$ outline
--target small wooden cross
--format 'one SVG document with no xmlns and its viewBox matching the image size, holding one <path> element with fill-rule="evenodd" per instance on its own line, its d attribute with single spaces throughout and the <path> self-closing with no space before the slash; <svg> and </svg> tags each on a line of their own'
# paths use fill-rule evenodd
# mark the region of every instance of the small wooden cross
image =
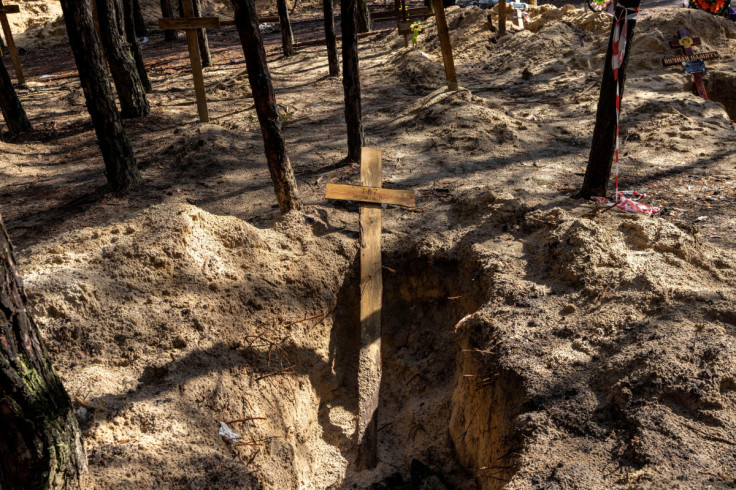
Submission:
<svg viewBox="0 0 736 490">
<path fill-rule="evenodd" d="M 412 207 L 415 205 L 415 192 L 410 190 L 381 189 L 381 149 L 363 147 L 361 155 L 361 186 L 327 184 L 325 197 L 329 199 L 361 201 L 360 212 L 360 301 L 361 337 L 358 372 L 359 405 L 358 434 L 358 466 L 366 469 L 376 467 L 377 445 L 377 412 L 382 374 L 381 353 L 382 268 L 381 258 L 382 204 L 395 204 Z"/>
<path fill-rule="evenodd" d="M 694 53 L 691 46 L 698 46 L 702 43 L 699 37 L 689 37 L 686 29 L 679 29 L 678 32 L 679 39 L 670 41 L 670 47 L 674 49 L 682 49 L 685 56 L 677 56 L 665 58 L 662 61 L 664 66 L 682 64 L 686 72 L 693 74 L 695 85 L 700 96 L 708 101 L 708 96 L 702 79 L 702 75 L 705 71 L 704 60 L 718 58 L 718 52 Z"/>
<path fill-rule="evenodd" d="M 20 61 L 7 17 L 7 14 L 19 13 L 20 11 L 19 5 L 11 5 L 3 6 L 2 0 L 0 0 L 0 22 L 7 44 L 10 53 L 16 76 L 20 85 L 25 85 L 25 81 Z"/>
<path fill-rule="evenodd" d="M 220 28 L 220 22 L 218 17 L 195 17 L 192 0 L 182 0 L 183 17 L 179 18 L 163 18 L 158 20 L 160 29 L 165 30 L 173 30 L 178 29 L 186 31 L 190 60 L 194 82 L 197 105 L 200 122 L 208 122 L 209 118 L 202 69 L 201 60 L 197 36 L 197 29 L 204 28 Z"/>
<path fill-rule="evenodd" d="M 525 16 L 527 16 L 526 10 L 528 9 L 528 4 L 524 3 L 515 2 L 510 4 L 512 11 L 512 18 L 518 28 L 522 30 L 524 29 L 524 24 Z"/>
</svg>

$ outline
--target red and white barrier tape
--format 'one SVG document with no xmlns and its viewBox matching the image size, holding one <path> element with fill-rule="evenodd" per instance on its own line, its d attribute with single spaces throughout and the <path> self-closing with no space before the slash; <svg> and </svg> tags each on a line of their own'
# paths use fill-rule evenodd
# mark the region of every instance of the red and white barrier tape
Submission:
<svg viewBox="0 0 736 490">
<path fill-rule="evenodd" d="M 594 196 L 590 198 L 593 200 L 609 206 L 614 206 L 625 211 L 635 213 L 645 213 L 651 215 L 659 212 L 661 208 L 640 203 L 639 200 L 646 197 L 646 194 L 642 194 L 634 191 L 617 191 L 616 198 L 616 203 L 612 203 L 603 197 Z"/>
<path fill-rule="evenodd" d="M 618 203 L 619 191 L 619 152 L 620 148 L 619 127 L 620 99 L 620 88 L 619 71 L 626 53 L 628 29 L 628 21 L 637 19 L 639 8 L 624 8 L 620 11 L 624 17 L 615 17 L 614 21 L 615 23 L 613 36 L 612 57 L 612 66 L 615 82 L 616 80 L 616 128 L 615 151 L 615 196 Z"/>
</svg>

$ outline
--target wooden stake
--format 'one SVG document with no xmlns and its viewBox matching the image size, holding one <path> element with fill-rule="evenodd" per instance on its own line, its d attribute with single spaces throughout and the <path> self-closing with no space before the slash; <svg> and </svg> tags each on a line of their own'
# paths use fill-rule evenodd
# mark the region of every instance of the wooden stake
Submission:
<svg viewBox="0 0 736 490">
<path fill-rule="evenodd" d="M 362 204 L 360 210 L 360 241 L 361 245 L 360 262 L 360 277 L 361 299 L 360 303 L 361 339 L 358 374 L 359 400 L 358 443 L 358 463 L 361 468 L 372 468 L 376 466 L 377 446 L 377 412 L 381 379 L 381 338 L 382 277 L 381 258 L 381 216 L 382 212 L 380 204 Z M 363 148 L 361 155 L 361 182 L 363 186 L 381 187 L 381 150 L 373 148 Z"/>
<path fill-rule="evenodd" d="M 185 30 L 187 38 L 190 60 L 194 82 L 196 100 L 200 122 L 209 122 L 208 110 L 197 34 L 197 29 L 202 28 L 218 28 L 220 24 L 218 17 L 209 17 L 199 18 L 195 17 L 192 0 L 182 0 L 182 10 L 183 18 L 175 19 L 159 19 L 159 26 L 162 30 L 179 29 Z"/>
<path fill-rule="evenodd" d="M 197 33 L 196 29 L 186 29 L 186 33 L 194 82 L 197 105 L 200 122 L 209 122 L 209 118 L 203 76 Z M 184 17 L 194 17 L 192 0 L 183 0 L 182 4 Z"/>
<path fill-rule="evenodd" d="M 458 90 L 458 85 L 450 41 L 449 32 L 447 25 L 444 8 L 442 0 L 432 0 L 433 7 L 436 19 L 438 33 L 440 40 L 448 86 L 449 90 Z"/>
<path fill-rule="evenodd" d="M 360 293 L 361 344 L 359 356 L 358 377 L 359 400 L 358 407 L 358 459 L 357 464 L 360 469 L 369 469 L 375 467 L 377 462 L 377 413 L 382 375 L 381 350 L 382 273 L 381 254 L 382 203 L 391 203 L 409 206 L 415 206 L 414 191 L 381 189 L 381 150 L 376 148 L 361 148 L 361 186 L 351 186 L 336 184 L 327 184 L 326 198 L 360 201 Z"/>
<path fill-rule="evenodd" d="M 3 6 L 2 0 L 0 0 L 0 22 L 11 58 L 19 85 L 25 85 L 25 79 L 23 73 L 22 68 L 18 54 L 7 17 L 7 14 L 15 13 L 19 13 L 20 10 L 18 5 L 13 5 Z"/>
</svg>

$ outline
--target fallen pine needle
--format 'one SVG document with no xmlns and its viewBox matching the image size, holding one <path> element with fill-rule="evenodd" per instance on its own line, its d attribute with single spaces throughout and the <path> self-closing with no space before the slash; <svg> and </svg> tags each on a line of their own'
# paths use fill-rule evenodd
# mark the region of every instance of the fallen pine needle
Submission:
<svg viewBox="0 0 736 490">
<path fill-rule="evenodd" d="M 249 418 L 237 419 L 233 420 L 221 421 L 218 420 L 218 422 L 224 422 L 229 425 L 229 424 L 240 423 L 249 421 L 254 420 L 266 420 L 266 418 L 264 417 L 247 417 Z"/>
<path fill-rule="evenodd" d="M 698 429 L 697 428 L 686 423 L 683 423 L 683 425 L 696 432 L 708 438 L 731 445 L 736 445 L 736 442 L 713 435 Z"/>
<path fill-rule="evenodd" d="M 266 374 L 256 378 L 256 381 L 267 378 L 272 376 L 279 375 L 295 374 L 295 372 L 293 371 L 289 371 L 283 370 L 285 371 L 280 371 Z"/>
<path fill-rule="evenodd" d="M 126 439 L 114 441 L 114 444 L 122 444 L 134 442 L 139 442 L 139 440 L 134 438 L 130 438 L 132 439 Z"/>
<path fill-rule="evenodd" d="M 472 314 L 468 314 L 458 321 L 454 328 L 453 332 L 456 333 L 459 328 L 467 321 L 472 317 Z"/>
<path fill-rule="evenodd" d="M 321 313 L 310 317 L 304 318 L 288 324 L 283 327 L 287 328 L 302 322 L 317 318 L 326 316 L 327 315 Z"/>
<path fill-rule="evenodd" d="M 78 396 L 76 396 L 75 399 L 76 402 L 83 407 L 87 409 L 93 409 L 92 405 L 88 402 L 85 401 Z"/>
<path fill-rule="evenodd" d="M 260 453 L 260 449 L 259 449 L 251 456 L 246 464 L 246 465 L 250 465 L 258 454 Z"/>
</svg>

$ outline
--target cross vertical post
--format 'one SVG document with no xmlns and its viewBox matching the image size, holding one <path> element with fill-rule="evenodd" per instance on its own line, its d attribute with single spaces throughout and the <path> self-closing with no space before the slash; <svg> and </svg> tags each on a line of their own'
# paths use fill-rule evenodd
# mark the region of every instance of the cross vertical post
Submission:
<svg viewBox="0 0 736 490">
<path fill-rule="evenodd" d="M 19 85 L 25 85 L 25 80 L 17 50 L 14 41 L 8 20 L 7 19 L 7 14 L 19 13 L 20 9 L 18 5 L 11 5 L 3 6 L 2 0 L 0 0 L 0 22 L 11 58 Z"/>
<path fill-rule="evenodd" d="M 382 291 L 381 237 L 382 225 L 382 211 L 381 204 L 363 203 L 360 208 L 360 283 L 361 293 L 360 308 L 361 336 L 358 375 L 359 401 L 358 438 L 359 444 L 358 449 L 359 467 L 372 468 L 376 466 L 377 443 L 377 414 L 380 386 L 382 376 L 381 365 L 381 325 Z M 361 155 L 361 182 L 363 186 L 381 187 L 381 150 L 373 148 L 363 148 Z"/>
<path fill-rule="evenodd" d="M 361 148 L 361 186 L 334 184 L 327 184 L 325 197 L 331 199 L 360 201 L 360 346 L 358 373 L 358 386 L 359 394 L 357 431 L 358 439 L 358 468 L 367 469 L 375 467 L 377 463 L 377 416 L 382 375 L 381 350 L 382 272 L 381 254 L 382 204 L 395 204 L 413 207 L 415 203 L 414 191 L 408 190 L 383 189 L 381 181 L 381 150 L 376 148 Z"/>
<path fill-rule="evenodd" d="M 457 90 L 458 86 L 448 28 L 446 20 L 445 12 L 442 0 L 432 0 L 436 20 L 438 33 L 440 41 L 448 87 L 451 90 Z"/>
<path fill-rule="evenodd" d="M 218 17 L 195 17 L 192 0 L 182 0 L 182 11 L 183 17 L 173 19 L 169 18 L 159 19 L 159 27 L 163 30 L 183 29 L 186 33 L 191 66 L 195 89 L 195 94 L 200 122 L 209 122 L 209 118 L 204 83 L 201 60 L 197 35 L 197 29 L 202 28 L 219 28 L 220 24 Z"/>
</svg>

